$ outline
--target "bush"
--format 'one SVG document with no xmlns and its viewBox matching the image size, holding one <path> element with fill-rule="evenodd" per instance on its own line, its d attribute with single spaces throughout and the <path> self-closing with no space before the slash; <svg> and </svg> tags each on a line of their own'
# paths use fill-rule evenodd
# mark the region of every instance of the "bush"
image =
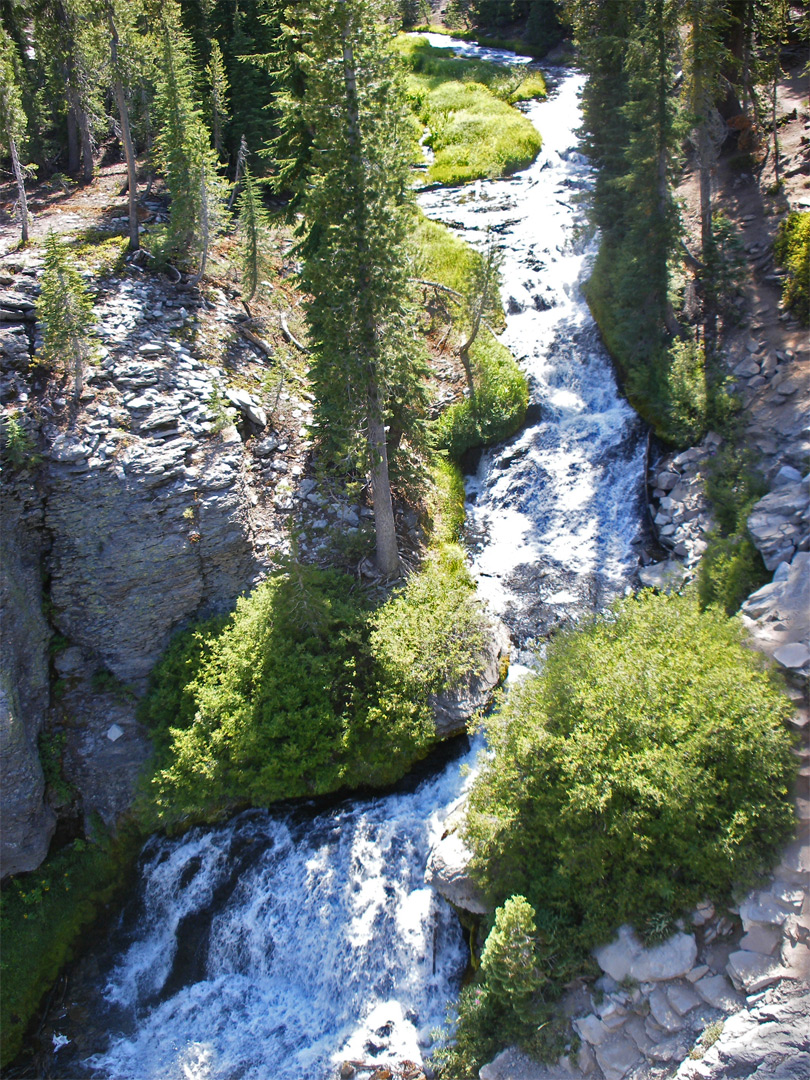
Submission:
<svg viewBox="0 0 810 1080">
<path fill-rule="evenodd" d="M 437 420 L 435 426 L 435 441 L 438 448 L 446 451 L 457 460 L 470 448 L 491 445 L 502 441 L 518 431 L 523 424 L 528 406 L 528 385 L 525 377 L 507 348 L 499 343 L 488 331 L 482 331 L 470 351 L 477 390 L 475 404 L 468 398 L 449 407 Z"/>
<path fill-rule="evenodd" d="M 180 635 L 156 669 L 141 716 L 154 730 L 159 753 L 149 795 L 142 800 L 142 814 L 153 825 L 170 823 L 183 816 L 206 820 L 238 805 L 264 805 L 283 798 L 323 794 L 344 787 L 391 784 L 434 744 L 436 734 L 428 695 L 449 689 L 475 667 L 482 648 L 485 623 L 459 549 L 447 546 L 427 560 L 421 571 L 374 612 L 350 576 L 292 564 L 238 602 L 234 614 L 223 622 L 206 624 Z"/>
<path fill-rule="evenodd" d="M 780 225 L 774 245 L 774 254 L 777 264 L 787 270 L 787 277 L 783 286 L 782 302 L 784 307 L 792 310 L 804 325 L 810 324 L 810 212 L 792 212 Z"/>
<path fill-rule="evenodd" d="M 525 680 L 511 695 L 502 714 L 487 724 L 494 757 L 486 763 L 471 795 L 465 836 L 474 853 L 472 869 L 493 904 L 519 893 L 537 910 L 538 924 L 558 919 L 560 946 L 555 963 L 559 966 L 608 939 L 623 921 L 643 927 L 661 916 L 677 917 L 704 896 L 725 900 L 736 886 L 750 885 L 793 833 L 795 816 L 789 792 L 796 768 L 784 722 L 791 709 L 760 657 L 744 647 L 741 627 L 714 608 L 701 613 L 694 595 L 668 596 L 645 592 L 619 603 L 585 627 L 560 634 L 549 647 L 543 673 Z"/>
<path fill-rule="evenodd" d="M 705 608 L 717 604 L 729 615 L 736 613 L 745 599 L 769 579 L 761 556 L 746 529 L 726 537 L 715 533 L 709 535 L 707 548 L 700 562 L 698 570 L 698 592 L 701 606 Z"/>
</svg>

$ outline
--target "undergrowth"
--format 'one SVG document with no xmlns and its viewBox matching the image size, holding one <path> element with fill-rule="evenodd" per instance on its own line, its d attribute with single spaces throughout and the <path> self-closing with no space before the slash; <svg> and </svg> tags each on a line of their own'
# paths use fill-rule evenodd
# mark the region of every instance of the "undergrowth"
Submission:
<svg viewBox="0 0 810 1080">
<path fill-rule="evenodd" d="M 792 310 L 804 325 L 810 324 L 810 211 L 791 213 L 780 225 L 774 245 L 774 252 L 776 263 L 787 271 L 787 276 L 783 286 L 782 304 L 785 309 Z"/>
</svg>

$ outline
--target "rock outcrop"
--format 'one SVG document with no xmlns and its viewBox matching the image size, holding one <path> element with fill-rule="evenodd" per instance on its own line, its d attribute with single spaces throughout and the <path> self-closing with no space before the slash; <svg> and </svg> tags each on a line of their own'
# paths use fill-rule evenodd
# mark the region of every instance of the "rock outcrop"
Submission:
<svg viewBox="0 0 810 1080">
<path fill-rule="evenodd" d="M 43 613 L 37 500 L 32 489 L 19 491 L 19 500 L 0 496 L 0 515 L 4 524 L 0 532 L 0 623 L 3 644 L 0 653 L 0 786 L 3 796 L 2 828 L 0 850 L 0 877 L 36 868 L 45 856 L 55 825 L 55 814 L 44 802 L 45 783 L 37 745 L 49 704 L 49 643 L 52 635 Z"/>
<path fill-rule="evenodd" d="M 461 836 L 466 801 L 463 796 L 451 809 L 446 818 L 443 834 L 430 852 L 425 873 L 425 881 L 457 908 L 475 915 L 485 914 L 489 909 L 481 892 L 469 873 L 470 852 Z"/>
<path fill-rule="evenodd" d="M 491 619 L 491 631 L 486 642 L 479 669 L 463 681 L 460 686 L 441 695 L 431 696 L 430 700 L 433 710 L 438 737 L 443 739 L 465 731 L 468 719 L 491 704 L 494 690 L 502 680 L 510 650 L 510 635 L 501 620 Z"/>
</svg>

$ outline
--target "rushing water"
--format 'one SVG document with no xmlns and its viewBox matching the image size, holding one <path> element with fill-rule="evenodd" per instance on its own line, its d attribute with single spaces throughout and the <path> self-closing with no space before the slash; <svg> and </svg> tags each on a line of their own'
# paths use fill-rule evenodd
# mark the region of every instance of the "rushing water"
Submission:
<svg viewBox="0 0 810 1080">
<path fill-rule="evenodd" d="M 420 1062 L 459 985 L 466 958 L 462 934 L 450 907 L 423 883 L 428 853 L 466 783 L 459 768 L 476 757 L 474 748 L 403 793 L 342 803 L 327 811 L 249 812 L 218 828 L 197 829 L 177 840 L 151 839 L 142 854 L 138 888 L 89 968 L 98 987 L 78 1036 L 74 1026 L 65 1046 L 57 1028 L 54 1075 L 149 1080 L 315 1080 L 332 1076 L 342 1059 L 384 1063 Z M 504 339 L 520 358 L 531 380 L 533 424 L 506 446 L 487 453 L 469 487 L 470 543 L 481 591 L 509 624 L 517 647 L 524 648 L 560 620 L 602 604 L 626 585 L 636 561 L 632 546 L 641 521 L 642 430 L 617 393 L 613 375 L 577 286 L 592 252 L 578 232 L 584 217 L 580 201 L 590 182 L 589 166 L 575 148 L 581 76 L 563 72 L 549 100 L 526 109 L 545 137 L 536 165 L 512 179 L 422 195 L 425 211 L 450 223 L 472 242 L 485 243 L 489 231 L 504 250 L 504 297 L 510 312 Z M 482 49 L 483 55 L 518 63 L 526 60 Z"/>
</svg>

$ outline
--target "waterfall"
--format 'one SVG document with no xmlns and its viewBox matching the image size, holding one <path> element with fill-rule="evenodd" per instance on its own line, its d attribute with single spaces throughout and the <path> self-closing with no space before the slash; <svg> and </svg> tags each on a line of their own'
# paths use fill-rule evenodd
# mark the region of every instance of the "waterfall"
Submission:
<svg viewBox="0 0 810 1080">
<path fill-rule="evenodd" d="M 195 829 L 179 839 L 152 838 L 142 852 L 138 887 L 96 957 L 97 984 L 85 1041 L 57 1050 L 63 1075 L 132 1080 L 314 1080 L 334 1076 L 343 1059 L 388 1064 L 424 1060 L 448 1004 L 456 997 L 467 958 L 462 933 L 453 910 L 423 882 L 428 853 L 441 834 L 445 817 L 471 781 L 459 766 L 474 765 L 476 747 L 398 795 L 340 802 L 327 811 L 313 807 L 243 813 L 225 826 Z M 585 233 L 583 202 L 592 181 L 588 163 L 577 150 L 578 100 L 583 76 L 562 71 L 548 100 L 527 105 L 526 112 L 544 135 L 544 148 L 533 167 L 509 179 L 421 195 L 426 213 L 451 223 L 470 242 L 483 244 L 490 232 L 504 249 L 504 300 L 510 314 L 504 337 L 531 379 L 532 424 L 507 444 L 486 453 L 468 487 L 469 544 L 480 591 L 510 627 L 520 659 L 529 661 L 532 646 L 555 622 L 601 606 L 628 584 L 636 560 L 632 546 L 642 519 L 643 440 L 641 426 L 618 393 L 610 364 L 578 287 L 596 243 Z M 460 50 L 511 63 L 527 60 L 453 41 Z"/>
</svg>

